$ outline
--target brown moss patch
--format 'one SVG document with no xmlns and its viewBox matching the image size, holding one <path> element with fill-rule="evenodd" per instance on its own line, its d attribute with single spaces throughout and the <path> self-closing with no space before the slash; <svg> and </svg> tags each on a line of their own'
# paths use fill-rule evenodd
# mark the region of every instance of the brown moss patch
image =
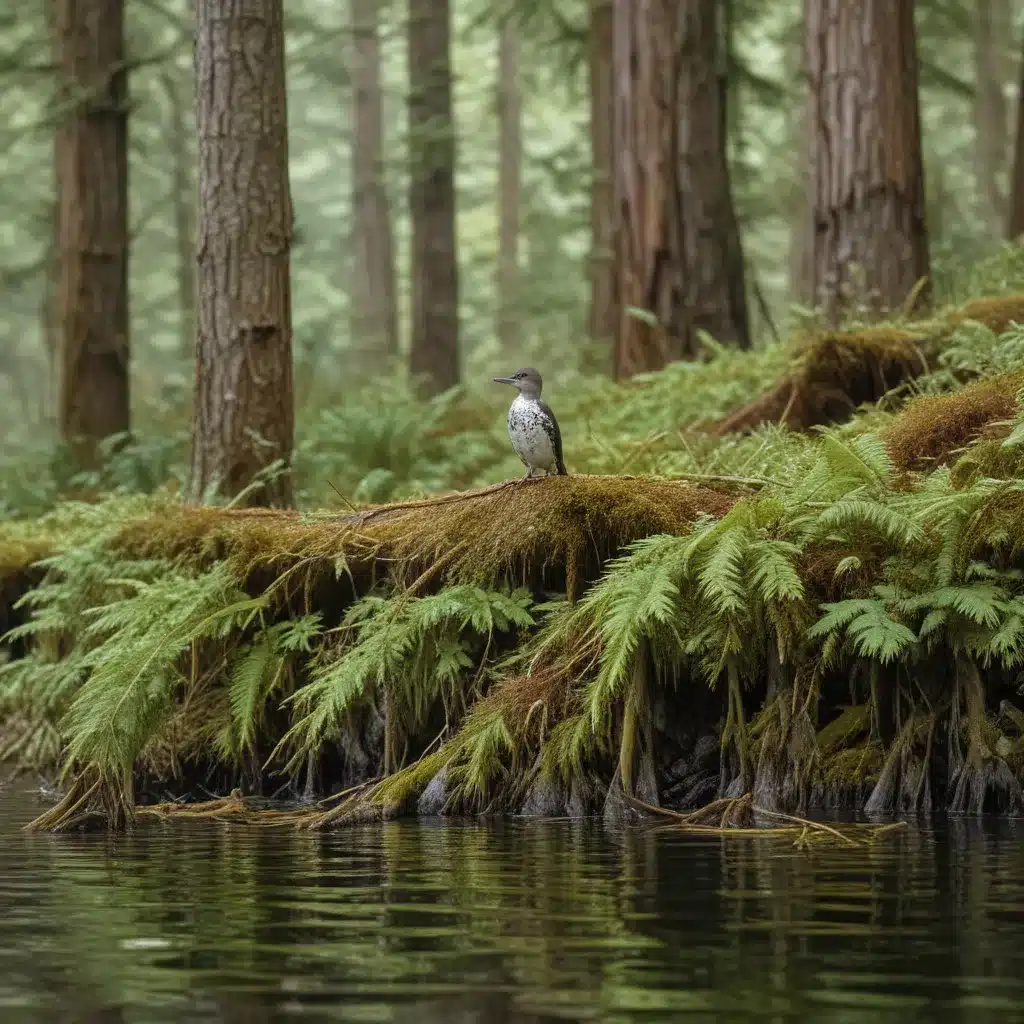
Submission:
<svg viewBox="0 0 1024 1024">
<path fill-rule="evenodd" d="M 545 732 L 550 732 L 552 725 L 563 717 L 572 690 L 571 683 L 565 674 L 549 667 L 537 670 L 529 675 L 516 676 L 506 679 L 478 705 L 500 711 L 507 727 L 517 734 L 523 733 L 530 722 L 536 721 L 539 729 L 543 724 Z"/>
<path fill-rule="evenodd" d="M 623 545 L 656 533 L 684 533 L 702 513 L 719 517 L 730 509 L 742 492 L 645 477 L 578 476 L 549 478 L 518 487 L 511 483 L 419 501 L 397 503 L 346 515 L 311 515 L 269 510 L 229 510 L 183 506 L 165 506 L 149 519 L 128 524 L 115 541 L 120 549 L 135 556 L 181 558 L 201 563 L 229 557 L 247 574 L 260 565 L 280 571 L 301 561 L 329 570 L 350 572 L 357 582 L 368 574 L 390 573 L 408 582 L 431 570 L 439 582 L 492 582 L 502 579 L 517 585 L 549 585 L 575 595 Z"/>
<path fill-rule="evenodd" d="M 909 403 L 884 433 L 887 448 L 896 468 L 903 470 L 927 470 L 946 463 L 977 439 L 987 436 L 1002 421 L 1012 419 L 1016 411 L 1016 394 L 1024 381 L 1024 372 L 982 379 L 950 395 L 919 398 Z"/>
<path fill-rule="evenodd" d="M 923 332 L 879 326 L 852 331 L 830 332 L 813 337 L 805 346 L 794 369 L 780 380 L 772 389 L 741 408 L 709 425 L 707 429 L 715 436 L 744 431 L 766 423 L 780 423 L 796 431 L 846 420 L 864 403 L 875 402 L 894 387 L 927 371 L 927 362 L 921 348 L 928 336 Z"/>
<path fill-rule="evenodd" d="M 824 601 L 834 601 L 864 592 L 877 577 L 880 565 L 887 552 L 881 545 L 875 547 L 863 545 L 855 550 L 832 544 L 809 547 L 802 555 L 800 561 L 800 573 L 808 590 Z M 841 574 L 837 575 L 837 571 L 844 559 L 852 555 L 860 560 L 860 566 L 846 566 Z"/>
<path fill-rule="evenodd" d="M 969 302 L 946 318 L 950 326 L 957 326 L 966 321 L 974 321 L 982 324 L 998 335 L 1008 329 L 1013 322 L 1024 323 L 1024 295 L 1009 295 L 977 299 Z"/>
<path fill-rule="evenodd" d="M 926 322 L 917 322 L 902 328 L 882 326 L 828 332 L 810 337 L 799 350 L 795 366 L 768 391 L 749 403 L 705 427 L 715 436 L 745 431 L 766 423 L 780 423 L 796 431 L 848 420 L 860 405 L 877 401 L 895 387 L 928 371 L 928 361 L 956 328 L 968 321 L 979 322 L 997 334 L 1006 330 L 1013 322 L 1024 323 L 1024 295 L 1008 295 L 977 299 Z"/>
</svg>

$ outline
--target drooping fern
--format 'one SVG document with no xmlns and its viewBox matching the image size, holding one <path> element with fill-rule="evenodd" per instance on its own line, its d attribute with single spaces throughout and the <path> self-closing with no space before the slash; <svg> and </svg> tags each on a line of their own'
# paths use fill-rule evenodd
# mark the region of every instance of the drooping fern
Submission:
<svg viewBox="0 0 1024 1024">
<path fill-rule="evenodd" d="M 170 570 L 151 582 L 131 581 L 127 594 L 92 611 L 85 639 L 99 641 L 83 656 L 82 665 L 90 673 L 70 707 L 63 725 L 68 738 L 67 765 L 95 764 L 103 773 L 129 775 L 134 761 L 170 710 L 172 689 L 183 678 L 175 666 L 179 658 L 198 640 L 227 637 L 246 628 L 266 605 L 265 597 L 250 597 L 239 588 L 225 563 L 219 563 L 196 577 Z"/>
<path fill-rule="evenodd" d="M 296 719 L 276 749 L 291 751 L 288 770 L 296 772 L 308 753 L 336 737 L 348 714 L 361 701 L 388 685 L 399 701 L 391 707 L 411 726 L 421 722 L 432 703 L 441 698 L 453 711 L 464 695 L 459 692 L 474 661 L 469 652 L 482 645 L 485 651 L 496 634 L 534 625 L 529 592 L 518 590 L 506 593 L 460 584 L 426 597 L 369 595 L 351 607 L 338 630 L 335 644 L 324 648 L 311 667 L 309 682 L 285 702 L 294 709 Z"/>
</svg>

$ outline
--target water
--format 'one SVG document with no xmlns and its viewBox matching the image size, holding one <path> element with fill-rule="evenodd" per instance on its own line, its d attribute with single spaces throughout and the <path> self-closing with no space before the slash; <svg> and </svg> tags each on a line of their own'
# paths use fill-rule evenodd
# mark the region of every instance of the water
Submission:
<svg viewBox="0 0 1024 1024">
<path fill-rule="evenodd" d="M 0 1020 L 6 1022 L 265 1022 L 294 1020 L 386 1021 L 434 1024 L 571 1021 L 970 1022 L 1024 1019 L 1024 822 L 955 822 L 902 832 L 871 851 L 795 853 L 786 840 L 697 838 L 645 827 L 614 833 L 566 822 L 491 825 L 394 823 L 321 836 L 217 824 L 158 827 L 130 836 L 31 836 L 17 829 L 40 809 L 27 795 L 0 791 Z"/>
</svg>

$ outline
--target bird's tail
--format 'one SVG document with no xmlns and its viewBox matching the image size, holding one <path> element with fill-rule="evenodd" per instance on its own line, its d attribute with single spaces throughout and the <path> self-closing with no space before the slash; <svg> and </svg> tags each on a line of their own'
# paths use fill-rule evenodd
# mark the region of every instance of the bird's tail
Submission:
<svg viewBox="0 0 1024 1024">
<path fill-rule="evenodd" d="M 569 475 L 566 468 L 563 460 L 559 458 L 557 465 L 557 475 L 562 475 L 567 476 Z"/>
</svg>

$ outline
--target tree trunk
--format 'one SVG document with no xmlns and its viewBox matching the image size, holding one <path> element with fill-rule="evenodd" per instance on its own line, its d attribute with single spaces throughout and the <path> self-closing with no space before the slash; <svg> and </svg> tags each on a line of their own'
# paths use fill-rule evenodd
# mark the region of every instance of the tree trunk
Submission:
<svg viewBox="0 0 1024 1024">
<path fill-rule="evenodd" d="M 618 332 L 620 312 L 616 305 L 615 214 L 613 155 L 614 103 L 614 0 L 591 0 L 590 9 L 588 57 L 589 63 L 590 112 L 590 129 L 592 156 L 589 334 L 592 339 L 611 345 Z"/>
<path fill-rule="evenodd" d="M 43 289 L 40 304 L 40 330 L 46 362 L 46 376 L 41 406 L 43 411 L 42 420 L 53 426 L 55 419 L 55 386 L 58 381 L 58 371 L 61 343 L 59 298 L 61 273 L 60 242 L 62 235 L 59 224 L 60 196 L 62 189 L 58 179 L 56 187 L 56 196 L 51 209 L 51 231 L 46 249 Z M 59 174 L 61 168 L 60 143 L 55 146 L 55 170 Z"/>
<path fill-rule="evenodd" d="M 173 148 L 172 163 L 172 184 L 176 251 L 177 255 L 177 284 L 179 315 L 179 355 L 190 361 L 195 353 L 195 278 L 196 274 L 194 213 L 196 200 L 193 168 L 192 133 L 188 124 L 182 95 L 172 71 L 163 75 L 163 83 L 169 106 L 171 144 Z"/>
<path fill-rule="evenodd" d="M 350 277 L 351 326 L 354 351 L 361 366 L 378 370 L 399 355 L 399 337 L 395 273 L 394 239 L 383 165 L 383 133 L 381 67 L 381 48 L 378 29 L 378 0 L 351 0 L 350 11 L 353 40 L 351 51 L 351 78 L 353 89 L 352 204 L 351 270 Z"/>
<path fill-rule="evenodd" d="M 282 0 L 228 0 L 197 4 L 196 45 L 197 124 L 199 136 L 198 308 L 191 489 L 193 500 L 201 500 L 212 486 L 224 497 L 235 497 L 276 459 L 290 463 L 294 433 L 290 267 L 292 212 L 289 185 Z M 242 503 L 249 505 L 286 505 L 292 502 L 291 477 L 285 472 L 249 493 Z"/>
<path fill-rule="evenodd" d="M 499 143 L 499 189 L 500 201 L 499 222 L 498 315 L 497 334 L 503 350 L 509 351 L 518 347 L 520 322 L 519 295 L 520 272 L 519 251 L 522 152 L 521 146 L 520 44 L 518 30 L 510 17 L 506 17 L 499 28 L 499 72 L 498 93 Z"/>
<path fill-rule="evenodd" d="M 128 245 L 127 72 L 124 63 L 123 0 L 57 0 L 54 20 L 56 60 L 60 73 L 62 118 L 57 129 L 58 245 L 57 301 L 58 329 L 58 419 L 60 432 L 80 466 L 94 466 L 99 459 L 98 440 L 130 429 L 130 400 L 128 312 Z"/>
<path fill-rule="evenodd" d="M 678 107 L 680 114 L 680 193 L 682 197 L 684 292 L 684 329 L 679 338 L 684 356 L 696 356 L 701 349 L 696 330 L 705 330 L 718 342 L 748 349 L 751 341 L 745 290 L 744 258 L 732 196 L 727 155 L 728 41 L 727 6 L 718 0 L 686 0 L 681 4 L 683 16 Z"/>
<path fill-rule="evenodd" d="M 726 342 L 749 346 L 749 331 L 743 283 L 743 257 L 731 198 L 726 153 L 725 47 L 714 0 L 614 0 L 615 92 L 614 112 L 616 300 L 620 315 L 614 367 L 617 378 L 658 369 L 675 359 L 696 356 L 700 350 L 698 327 Z"/>
<path fill-rule="evenodd" d="M 683 290 L 682 233 L 678 171 L 677 93 L 681 19 L 676 5 L 669 0 L 614 0 L 614 125 L 612 154 L 614 159 L 616 304 L 620 320 L 616 337 L 615 376 L 620 379 L 662 367 L 681 353 L 678 344 Z"/>
<path fill-rule="evenodd" d="M 975 87 L 974 120 L 976 140 L 976 180 L 983 216 L 995 234 L 1005 218 L 1005 200 L 1002 181 L 1007 155 L 1008 108 L 1003 89 L 1009 76 L 1006 66 L 1007 41 L 1012 28 L 1012 21 L 1006 0 L 975 0 L 974 11 L 975 41 Z"/>
<path fill-rule="evenodd" d="M 455 224 L 455 139 L 452 112 L 452 91 L 450 61 L 450 0 L 409 0 L 408 51 L 410 91 L 408 101 L 410 144 L 410 207 L 412 227 L 412 331 L 410 351 L 410 373 L 420 381 L 424 394 L 436 394 L 459 383 L 458 288 Z"/>
<path fill-rule="evenodd" d="M 813 132 L 811 142 L 814 277 L 814 296 L 833 321 L 850 305 L 875 313 L 900 307 L 929 270 L 918 93 L 918 75 L 913 0 L 807 0 L 806 27 Z M 927 300 L 927 281 L 917 298 Z"/>
<path fill-rule="evenodd" d="M 789 224 L 788 284 L 791 300 L 806 306 L 813 305 L 812 214 L 810 207 L 811 177 L 807 155 L 810 150 L 810 135 L 811 129 L 809 103 L 806 87 L 807 71 L 801 25 L 799 34 L 795 34 L 791 45 L 787 39 L 787 66 L 800 84 L 793 102 L 792 113 L 788 126 L 788 136 L 794 158 L 795 178 Z"/>
<path fill-rule="evenodd" d="M 1016 136 L 1013 165 L 1011 174 L 1009 211 L 1007 227 L 1007 237 L 1014 241 L 1024 234 L 1024 47 L 1022 47 L 1018 87 Z"/>
</svg>

